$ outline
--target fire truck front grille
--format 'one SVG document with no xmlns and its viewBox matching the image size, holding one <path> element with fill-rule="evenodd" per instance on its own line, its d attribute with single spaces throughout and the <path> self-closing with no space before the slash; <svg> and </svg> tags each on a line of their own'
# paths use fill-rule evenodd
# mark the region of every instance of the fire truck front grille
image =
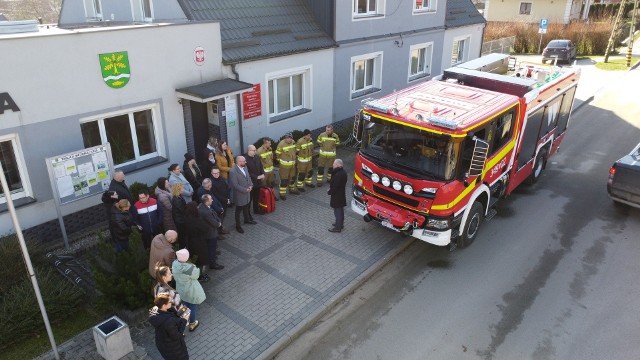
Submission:
<svg viewBox="0 0 640 360">
<path fill-rule="evenodd" d="M 412 207 L 416 207 L 419 205 L 419 201 L 400 195 L 380 186 L 374 185 L 374 192 L 381 195 L 391 199 L 405 204 Z"/>
</svg>

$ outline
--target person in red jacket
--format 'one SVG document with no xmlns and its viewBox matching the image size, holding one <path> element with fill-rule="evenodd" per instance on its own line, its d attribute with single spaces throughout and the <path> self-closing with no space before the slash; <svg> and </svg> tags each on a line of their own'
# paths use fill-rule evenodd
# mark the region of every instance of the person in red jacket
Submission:
<svg viewBox="0 0 640 360">
<path fill-rule="evenodd" d="M 139 200 L 134 205 L 133 218 L 141 231 L 142 239 L 145 249 L 149 249 L 154 236 L 161 233 L 163 218 L 162 208 L 157 204 L 156 200 L 150 197 L 148 189 L 142 189 L 139 194 Z"/>
</svg>

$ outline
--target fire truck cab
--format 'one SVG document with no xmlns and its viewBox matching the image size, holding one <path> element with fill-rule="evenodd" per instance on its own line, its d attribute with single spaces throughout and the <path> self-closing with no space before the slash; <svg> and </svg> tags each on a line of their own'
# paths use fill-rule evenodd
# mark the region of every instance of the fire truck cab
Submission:
<svg viewBox="0 0 640 360">
<path fill-rule="evenodd" d="M 508 55 L 492 54 L 446 70 L 435 79 L 409 87 L 378 99 L 365 99 L 354 125 L 354 135 L 361 144 L 356 160 L 351 208 L 367 221 L 375 221 L 388 228 L 436 245 L 465 247 L 473 242 L 485 217 L 496 202 L 526 180 L 534 184 L 539 178 L 549 157 L 557 151 L 567 129 L 576 88 L 580 73 L 578 69 L 534 64 L 516 64 Z"/>
</svg>

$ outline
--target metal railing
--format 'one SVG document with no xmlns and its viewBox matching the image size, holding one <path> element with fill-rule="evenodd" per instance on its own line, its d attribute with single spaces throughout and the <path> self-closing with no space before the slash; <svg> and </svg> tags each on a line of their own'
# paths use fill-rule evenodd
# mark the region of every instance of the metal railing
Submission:
<svg viewBox="0 0 640 360">
<path fill-rule="evenodd" d="M 490 53 L 497 53 L 510 54 L 511 50 L 514 46 L 516 37 L 514 36 L 498 39 L 486 42 L 483 43 L 482 48 L 481 55 L 483 56 Z"/>
</svg>

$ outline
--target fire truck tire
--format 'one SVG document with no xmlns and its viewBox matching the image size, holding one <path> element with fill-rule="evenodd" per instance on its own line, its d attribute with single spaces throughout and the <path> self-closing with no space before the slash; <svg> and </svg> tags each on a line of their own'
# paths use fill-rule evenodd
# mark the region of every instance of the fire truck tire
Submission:
<svg viewBox="0 0 640 360">
<path fill-rule="evenodd" d="M 530 175 L 529 182 L 532 185 L 536 183 L 538 183 L 537 182 L 541 176 L 543 171 L 546 166 L 547 155 L 547 151 L 543 148 L 538 154 L 536 158 L 532 174 Z"/>
<path fill-rule="evenodd" d="M 479 201 L 475 201 L 472 206 L 469 213 L 461 235 L 458 240 L 458 247 L 463 248 L 467 247 L 472 244 L 476 237 L 484 219 L 484 215 L 483 206 Z"/>
</svg>

